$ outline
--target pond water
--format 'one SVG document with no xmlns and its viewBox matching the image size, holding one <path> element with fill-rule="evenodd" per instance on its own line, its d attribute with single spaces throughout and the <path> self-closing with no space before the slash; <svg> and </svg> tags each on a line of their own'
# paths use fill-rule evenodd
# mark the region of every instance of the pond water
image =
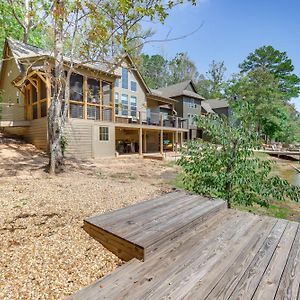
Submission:
<svg viewBox="0 0 300 300">
<path fill-rule="evenodd" d="M 286 180 L 292 184 L 300 187 L 300 173 L 295 170 L 291 167 L 290 169 L 278 169 L 277 171 L 279 176 Z M 300 164 L 299 167 L 300 169 Z"/>
</svg>

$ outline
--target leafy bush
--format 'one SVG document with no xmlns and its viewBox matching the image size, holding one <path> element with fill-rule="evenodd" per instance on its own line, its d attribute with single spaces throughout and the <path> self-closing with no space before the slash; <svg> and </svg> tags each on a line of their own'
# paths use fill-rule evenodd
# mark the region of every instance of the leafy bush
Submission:
<svg viewBox="0 0 300 300">
<path fill-rule="evenodd" d="M 183 169 L 183 185 L 189 190 L 204 195 L 212 197 L 217 197 L 225 199 L 230 207 L 232 202 L 248 206 L 256 203 L 262 206 L 268 206 L 271 199 L 283 200 L 290 199 L 297 201 L 300 199 L 300 188 L 292 186 L 286 181 L 276 176 L 270 176 L 273 162 L 269 160 L 264 160 L 254 154 L 253 149 L 259 147 L 260 142 L 258 141 L 257 136 L 240 122 L 238 123 L 216 115 L 209 115 L 204 118 L 199 116 L 195 120 L 198 126 L 203 129 L 205 133 L 209 138 L 209 142 L 204 140 L 192 141 L 188 143 L 187 148 L 182 150 L 182 156 L 178 163 Z"/>
</svg>

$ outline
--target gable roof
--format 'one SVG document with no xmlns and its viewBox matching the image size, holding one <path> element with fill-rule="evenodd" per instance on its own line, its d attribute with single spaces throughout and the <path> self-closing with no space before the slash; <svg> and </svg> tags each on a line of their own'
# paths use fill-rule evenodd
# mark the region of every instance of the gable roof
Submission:
<svg viewBox="0 0 300 300">
<path fill-rule="evenodd" d="M 53 52 L 45 50 L 35 46 L 18 41 L 11 38 L 6 38 L 6 44 L 12 52 L 13 57 L 16 61 L 21 72 L 22 72 L 24 68 L 22 63 L 31 61 L 38 58 L 44 59 L 45 58 L 54 58 Z M 83 63 L 77 59 L 73 59 L 73 64 L 78 66 L 90 69 L 94 71 L 105 73 L 109 75 L 113 76 L 116 75 L 109 71 L 108 65 L 99 62 L 93 63 Z M 70 58 L 64 55 L 64 62 L 71 62 Z"/>
<path fill-rule="evenodd" d="M 195 86 L 192 80 L 187 80 L 182 82 L 165 87 L 160 88 L 158 89 L 162 94 L 162 95 L 166 97 L 170 97 L 185 96 L 195 98 L 200 100 L 204 100 L 204 98 L 197 93 Z M 188 85 L 191 85 L 194 91 L 187 90 Z"/>
<path fill-rule="evenodd" d="M 202 101 L 201 104 L 201 108 L 205 110 L 206 113 L 215 113 L 212 109 L 208 102 L 204 101 Z"/>
<path fill-rule="evenodd" d="M 229 107 L 229 103 L 228 100 L 224 99 L 207 99 L 209 100 L 205 100 L 201 103 L 207 104 L 212 108 L 210 109 L 227 108 Z"/>
</svg>

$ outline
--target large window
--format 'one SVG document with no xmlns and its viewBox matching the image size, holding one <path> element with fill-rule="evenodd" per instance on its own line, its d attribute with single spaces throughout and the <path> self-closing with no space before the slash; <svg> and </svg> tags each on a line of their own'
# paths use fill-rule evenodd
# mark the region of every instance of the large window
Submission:
<svg viewBox="0 0 300 300">
<path fill-rule="evenodd" d="M 109 141 L 109 129 L 108 127 L 100 126 L 99 129 L 99 140 L 102 141 Z"/>
<path fill-rule="evenodd" d="M 137 98 L 135 96 L 131 96 L 130 100 L 131 110 L 131 116 L 133 117 L 137 117 Z"/>
<path fill-rule="evenodd" d="M 119 113 L 119 94 L 117 91 L 115 94 L 115 114 L 118 115 Z"/>
<path fill-rule="evenodd" d="M 128 95 L 124 94 L 122 94 L 122 115 L 127 116 L 128 116 Z"/>
<path fill-rule="evenodd" d="M 133 81 L 131 81 L 131 91 L 132 91 L 136 92 L 137 90 L 137 82 Z"/>
<path fill-rule="evenodd" d="M 128 69 L 126 68 L 122 68 L 122 88 L 127 89 L 128 89 Z"/>
</svg>

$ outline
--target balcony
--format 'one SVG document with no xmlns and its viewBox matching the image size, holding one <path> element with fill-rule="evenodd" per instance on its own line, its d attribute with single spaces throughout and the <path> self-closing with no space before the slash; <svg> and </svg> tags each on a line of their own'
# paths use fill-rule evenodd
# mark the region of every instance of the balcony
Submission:
<svg viewBox="0 0 300 300">
<path fill-rule="evenodd" d="M 147 113 L 146 117 L 144 112 L 138 112 L 138 117 L 128 116 L 124 116 L 116 115 L 115 118 L 115 123 L 124 124 L 128 124 L 128 126 L 133 125 L 131 126 L 137 125 L 152 126 L 168 128 L 175 128 L 188 130 L 189 128 L 189 124 L 188 119 L 180 118 L 181 117 L 172 116 L 161 113 L 151 112 L 147 112 Z"/>
</svg>

